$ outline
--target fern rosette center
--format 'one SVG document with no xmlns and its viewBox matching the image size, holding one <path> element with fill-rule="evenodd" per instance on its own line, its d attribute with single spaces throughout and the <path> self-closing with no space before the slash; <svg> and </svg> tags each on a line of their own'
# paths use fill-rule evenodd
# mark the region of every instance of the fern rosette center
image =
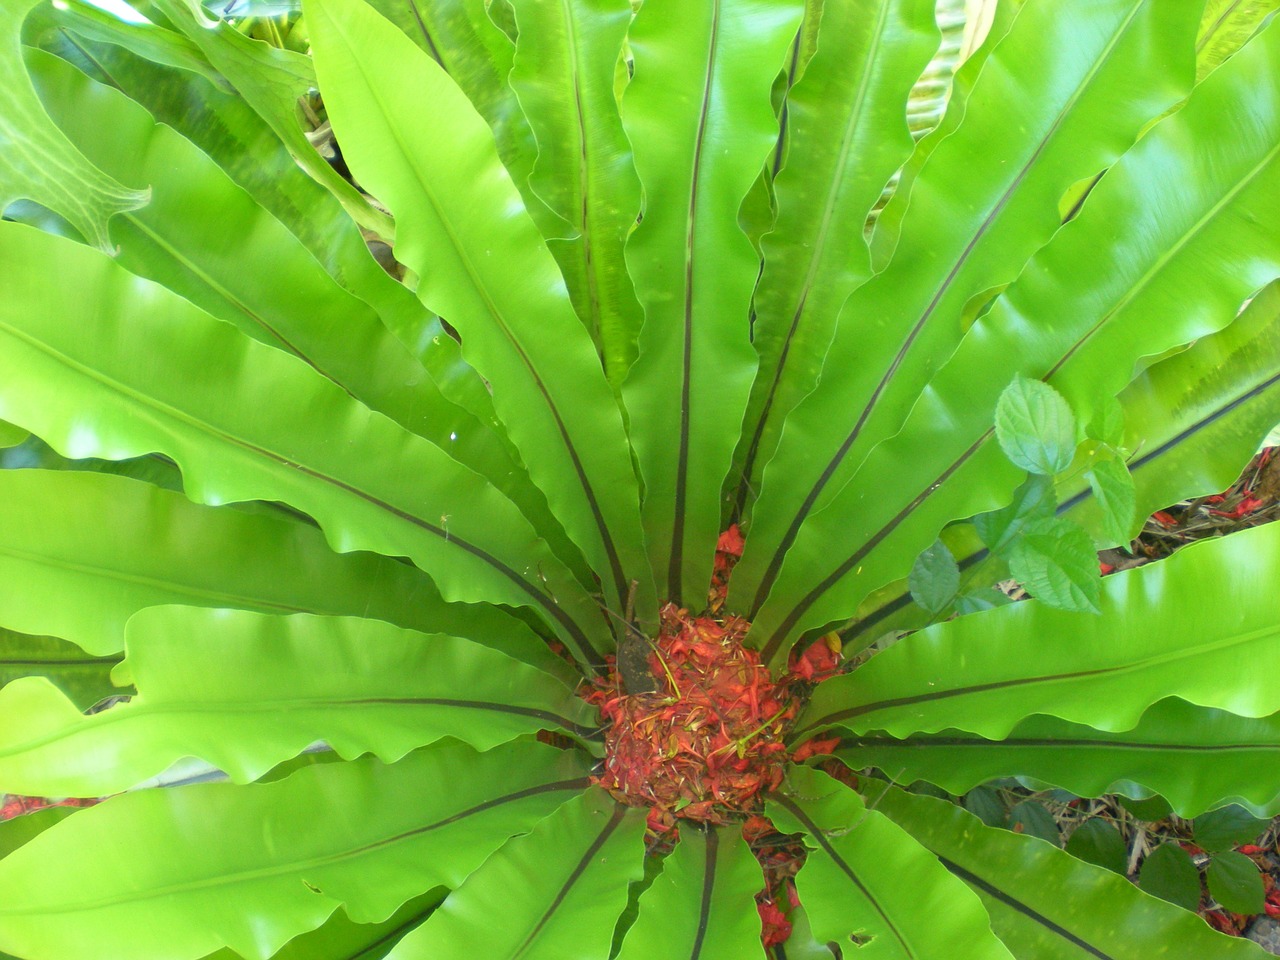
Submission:
<svg viewBox="0 0 1280 960">
<path fill-rule="evenodd" d="M 616 671 L 587 697 L 599 707 L 607 722 L 605 762 L 597 781 L 623 803 L 652 807 L 651 826 L 661 831 L 673 825 L 676 817 L 718 824 L 744 818 L 759 807 L 761 794 L 779 787 L 787 752 L 783 737 L 796 713 L 796 703 L 783 686 L 774 682 L 756 651 L 741 645 L 749 624 L 739 617 L 694 616 L 670 603 L 662 611 L 661 629 L 648 659 L 660 686 L 656 692 L 626 695 Z"/>
</svg>

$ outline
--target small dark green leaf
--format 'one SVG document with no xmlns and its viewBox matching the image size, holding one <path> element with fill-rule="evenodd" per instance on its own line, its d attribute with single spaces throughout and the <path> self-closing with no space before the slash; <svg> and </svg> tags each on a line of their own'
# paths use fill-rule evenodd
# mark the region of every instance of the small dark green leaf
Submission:
<svg viewBox="0 0 1280 960">
<path fill-rule="evenodd" d="M 997 404 L 995 422 L 997 440 L 1005 454 L 1015 465 L 1034 474 L 1052 475 L 1067 469 L 1073 458 L 1076 445 L 1076 431 L 1075 418 L 1066 400 L 1053 388 L 1043 382 L 1018 375 L 1002 393 Z"/>
<path fill-rule="evenodd" d="M 1096 551 L 1089 535 L 1074 522 L 1055 517 L 1034 522 L 1026 527 L 1022 536 L 1008 547 L 1008 562 L 1013 576 L 1037 599 L 1053 607 L 1066 610 L 1099 612 L 1101 580 Z"/>
<path fill-rule="evenodd" d="M 984 587 L 960 594 L 956 599 L 955 608 L 958 614 L 965 615 L 1006 605 L 1013 602 L 1008 596 L 992 588 Z"/>
<path fill-rule="evenodd" d="M 1006 825 L 1008 818 L 1007 812 L 996 791 L 988 787 L 980 786 L 975 788 L 965 795 L 963 802 L 965 809 L 983 821 L 986 825 L 994 827 L 1002 827 Z"/>
<path fill-rule="evenodd" d="M 1123 796 L 1118 797 L 1120 803 L 1127 811 L 1140 820 L 1147 822 L 1156 822 L 1172 814 L 1172 807 L 1166 799 L 1158 794 L 1142 799 L 1134 799 Z"/>
<path fill-rule="evenodd" d="M 1059 830 L 1051 813 L 1041 804 L 1033 800 L 1024 800 L 1012 808 L 1009 815 L 1009 828 L 1014 831 L 1026 835 L 1038 837 L 1057 846 L 1061 845 Z"/>
<path fill-rule="evenodd" d="M 973 520 L 976 532 L 989 549 L 998 553 L 1017 537 L 1028 524 L 1038 520 L 1053 517 L 1056 504 L 1052 481 L 1047 477 L 1032 474 L 1016 491 L 1012 502 L 999 510 L 977 515 Z"/>
<path fill-rule="evenodd" d="M 1139 886 L 1144 892 L 1189 910 L 1195 910 L 1200 902 L 1201 888 L 1199 872 L 1187 853 L 1174 843 L 1165 843 L 1152 852 L 1143 863 L 1139 878 Z"/>
<path fill-rule="evenodd" d="M 1096 463 L 1086 474 L 1089 485 L 1102 510 L 1103 530 L 1108 539 L 1118 544 L 1127 544 L 1130 538 L 1134 520 L 1136 496 L 1134 482 L 1125 463 L 1117 458 Z"/>
<path fill-rule="evenodd" d="M 15 817 L 6 821 L 0 822 L 0 858 L 5 857 L 38 835 L 76 812 L 77 808 L 65 806 L 61 807 L 49 807 Z"/>
<path fill-rule="evenodd" d="M 910 573 L 908 583 L 913 600 L 931 615 L 937 615 L 949 606 L 956 595 L 960 580 L 960 572 L 956 560 L 943 542 L 939 540 L 917 557 Z"/>
<path fill-rule="evenodd" d="M 1086 821 L 1073 832 L 1066 845 L 1066 851 L 1079 859 L 1104 867 L 1122 875 L 1126 874 L 1127 859 L 1125 842 L 1117 829 L 1111 824 L 1099 818 L 1094 818 Z"/>
<path fill-rule="evenodd" d="M 1229 912 L 1245 915 L 1263 913 L 1265 893 L 1262 878 L 1258 868 L 1250 858 L 1238 852 L 1225 852 L 1216 855 L 1212 858 L 1206 871 L 1206 879 L 1210 895 Z"/>
<path fill-rule="evenodd" d="M 1237 845 L 1255 840 L 1268 827 L 1268 821 L 1256 818 L 1239 805 L 1230 805 L 1198 816 L 1193 821 L 1193 836 L 1196 844 L 1211 852 L 1230 850 Z"/>
</svg>

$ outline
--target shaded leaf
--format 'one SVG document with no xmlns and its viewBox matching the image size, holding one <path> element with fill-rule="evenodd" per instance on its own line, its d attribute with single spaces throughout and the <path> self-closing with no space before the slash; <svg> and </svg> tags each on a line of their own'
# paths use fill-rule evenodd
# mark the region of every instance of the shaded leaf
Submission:
<svg viewBox="0 0 1280 960">
<path fill-rule="evenodd" d="M 1109 542 L 1113 544 L 1127 545 L 1134 531 L 1137 519 L 1135 508 L 1136 502 L 1136 492 L 1133 478 L 1124 462 L 1118 459 L 1109 459 L 1098 462 L 1085 474 L 1102 515 L 1102 525 Z"/>
<path fill-rule="evenodd" d="M 71 643 L 55 637 L 30 635 L 0 628 L 0 687 L 26 675 L 44 677 L 56 686 L 76 708 L 84 711 L 109 695 L 126 692 L 112 684 L 110 671 L 122 658 L 117 655 L 93 656 Z"/>
<path fill-rule="evenodd" d="M 1205 875 L 1210 896 L 1230 912 L 1245 915 L 1259 914 L 1263 912 L 1265 895 L 1263 879 L 1256 864 L 1244 854 L 1233 852 L 1220 852 L 1211 858 Z"/>
<path fill-rule="evenodd" d="M 1066 852 L 1087 862 L 1104 867 L 1122 876 L 1127 874 L 1127 852 L 1124 840 L 1114 825 L 1100 818 L 1095 817 L 1085 821 L 1073 831 L 1065 846 Z"/>
<path fill-rule="evenodd" d="M 1053 516 L 1056 503 L 1053 484 L 1050 478 L 1034 474 L 1028 477 L 1015 493 L 1012 502 L 1001 509 L 980 514 L 973 518 L 973 524 L 979 536 L 991 551 L 999 553 L 1019 538 L 1028 526 Z"/>
<path fill-rule="evenodd" d="M 1255 841 L 1268 827 L 1270 821 L 1257 818 L 1238 805 L 1229 805 L 1197 816 L 1192 823 L 1193 838 L 1198 845 L 1211 852 L 1230 850 L 1234 846 Z"/>
<path fill-rule="evenodd" d="M 910 795 L 892 788 L 880 796 L 877 807 L 933 852 L 947 869 L 977 892 L 990 915 L 992 927 L 1016 957 L 1038 960 L 1045 958 L 1108 958 L 1112 960 L 1148 960 L 1155 955 L 1176 960 L 1264 960 L 1268 955 L 1253 943 L 1217 933 L 1196 916 L 1143 893 L 1122 876 L 1074 858 L 1062 850 L 1041 840 L 987 827 L 960 808 L 945 801 Z"/>
<path fill-rule="evenodd" d="M 1015 832 L 1039 838 L 1060 847 L 1060 834 L 1056 823 L 1051 813 L 1040 803 L 1034 800 L 1024 800 L 1015 805 L 1010 812 L 1008 827 Z"/>
<path fill-rule="evenodd" d="M 1139 884 L 1144 892 L 1190 911 L 1197 910 L 1201 895 L 1201 884 L 1200 875 L 1189 855 L 1175 843 L 1163 843 L 1148 855 L 1144 861 L 1139 876 Z"/>
</svg>

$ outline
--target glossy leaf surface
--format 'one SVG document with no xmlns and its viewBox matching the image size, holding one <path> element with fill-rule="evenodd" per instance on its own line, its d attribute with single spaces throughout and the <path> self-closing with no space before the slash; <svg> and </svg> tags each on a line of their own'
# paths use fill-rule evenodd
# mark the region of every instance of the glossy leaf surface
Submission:
<svg viewBox="0 0 1280 960">
<path fill-rule="evenodd" d="M 334 555 L 315 528 L 270 517 L 195 505 L 179 494 L 122 477 L 76 471 L 0 470 L 0 519 L 6 534 L 0 550 L 0 574 L 11 588 L 0 594 L 0 622 L 14 630 L 65 638 L 98 657 L 122 651 L 125 621 L 144 606 L 172 603 L 290 612 L 366 615 L 420 629 L 473 629 L 487 621 L 477 636 L 493 643 L 519 625 L 496 610 L 445 605 L 428 578 L 405 565 L 368 554 Z"/>
<path fill-rule="evenodd" d="M 958 795 L 998 777 L 1019 776 L 1066 789 L 1081 797 L 1120 792 L 1139 796 L 1151 791 L 1165 797 L 1180 816 L 1191 817 L 1229 801 L 1244 802 L 1258 814 L 1273 815 L 1280 811 L 1280 777 L 1269 775 L 1280 747 L 1280 717 L 1246 718 L 1168 698 L 1153 705 L 1131 731 L 1107 732 L 1045 716 L 1029 717 L 1001 739 L 989 740 L 952 730 L 930 735 L 918 734 L 899 740 L 877 732 L 843 738 L 838 755 L 854 770 L 876 765 L 904 784 L 921 778 Z"/>
<path fill-rule="evenodd" d="M 976 373 L 994 364 L 1048 381 L 1065 396 L 1082 423 L 1090 422 L 1099 399 L 1115 395 L 1130 379 L 1139 358 L 1183 344 L 1228 325 L 1244 299 L 1280 273 L 1280 243 L 1254 219 L 1280 197 L 1280 115 L 1277 76 L 1271 67 L 1280 49 L 1280 31 L 1272 26 L 1202 83 L 1183 108 L 1157 125 L 1103 178 L 1079 216 L 1060 231 L 964 339 L 957 352 L 920 397 L 902 431 L 876 448 L 827 508 L 812 517 L 790 553 L 778 584 L 783 593 L 754 620 L 753 630 L 771 659 L 800 630 L 847 617 L 870 591 L 905 574 L 915 556 L 935 538 L 940 524 L 1001 506 L 1021 477 L 1001 464 L 992 440 L 993 411 L 1002 385 Z M 1224 141 L 1214 135 L 1224 111 L 1240 119 L 1241 135 Z M 829 546 L 837 540 L 861 544 L 836 561 Z M 1094 285 L 1073 284 L 1071 278 L 1095 273 L 1106 281 Z M 1116 233 L 1114 223 L 1122 221 L 1151 227 Z M 882 490 L 873 478 L 897 477 L 894 487 Z M 918 468 L 920 450 L 930 450 L 927 469 Z M 1189 154 L 1191 163 L 1171 162 Z"/>
<path fill-rule="evenodd" d="M 497 385 L 493 402 L 556 515 L 586 555 L 616 606 L 624 604 L 633 578 L 641 583 L 641 609 L 651 616 L 652 594 L 646 592 L 635 480 L 626 450 L 621 417 L 590 342 L 573 312 L 564 283 L 498 157 L 489 128 L 439 67 L 385 20 L 355 0 L 318 0 L 307 10 L 321 80 L 331 91 L 328 106 L 338 132 L 350 143 L 346 156 L 361 178 L 397 216 L 397 252 L 401 260 L 421 274 L 418 296 L 463 333 L 464 355 L 482 375 Z M 409 112 L 424 98 L 433 104 L 433 130 L 397 127 L 392 118 L 397 97 Z M 384 53 L 374 61 L 357 61 L 354 50 L 377 47 Z M 448 130 L 449 152 L 434 149 L 440 130 Z"/>
<path fill-rule="evenodd" d="M 482 751 L 544 728 L 586 735 L 593 729 L 591 709 L 556 679 L 468 640 L 404 630 L 372 619 L 284 616 L 172 606 L 150 608 L 133 616 L 126 631 L 126 659 L 117 672 L 139 688 L 137 697 L 86 718 L 44 678 L 19 679 L 0 690 L 0 780 L 15 792 L 40 796 L 104 796 L 132 787 L 186 757 L 198 757 L 227 772 L 236 783 L 251 781 L 320 740 L 348 759 L 371 753 L 389 763 L 418 747 L 449 736 Z"/>
<path fill-rule="evenodd" d="M 721 828 L 681 830 L 680 843 L 648 890 L 641 897 L 639 915 L 625 938 L 618 960 L 643 960 L 662 955 L 695 957 L 699 960 L 738 960 L 759 954 L 760 925 L 753 898 L 763 887 L 764 881 L 760 867 L 736 825 Z"/>
<path fill-rule="evenodd" d="M 1009 958 L 1009 953 L 992 934 L 979 900 L 898 826 L 878 812 L 867 809 L 856 793 L 826 775 L 807 768 L 791 768 L 785 790 L 769 802 L 770 816 L 785 830 L 803 832 L 810 850 L 796 885 L 817 939 L 847 943 L 851 934 L 871 939 L 862 949 L 875 958 Z"/>
<path fill-rule="evenodd" d="M 393 960 L 448 960 L 481 956 L 495 960 L 550 960 L 568 955 L 606 956 L 615 921 L 626 901 L 628 883 L 642 876 L 644 817 L 640 810 L 615 804 L 603 791 L 593 790 L 564 804 L 525 835 L 513 838 L 466 880 L 428 921 L 406 937 L 389 956 Z M 528 883 L 529 876 L 538 876 L 538 883 Z"/>
<path fill-rule="evenodd" d="M 8 418 L 30 427 L 63 454 L 118 459 L 159 450 L 183 467 L 189 497 L 211 503 L 251 499 L 281 499 L 319 518 L 331 544 L 341 551 L 366 549 L 418 559 L 420 566 L 434 566 L 435 580 L 450 599 L 533 602 L 560 624 L 584 651 L 591 645 L 582 628 L 544 591 L 553 590 L 568 607 L 577 593 L 580 617 L 596 605 L 570 580 L 509 501 L 436 448 L 351 400 L 342 390 L 284 353 L 258 344 L 162 288 L 137 280 L 96 251 L 11 224 L 0 235 L 5 257 L 29 267 L 0 312 L 0 327 L 8 343 L 1 406 Z M 75 286 L 51 291 L 37 281 L 36 261 L 61 263 L 79 279 Z M 134 364 L 132 351 L 143 341 L 151 352 L 163 350 L 165 366 Z M 330 424 L 304 436 L 291 427 L 303 413 L 314 422 Z M 426 555 L 439 552 L 457 559 L 435 566 Z M 471 540 L 476 535 L 496 538 L 488 549 Z M 380 467 L 394 450 L 395 472 Z M 503 560 L 522 556 L 520 571 Z M 133 411 L 140 402 L 149 412 L 144 418 Z M 496 593 L 479 587 L 505 583 Z"/>
<path fill-rule="evenodd" d="M 645 317 L 637 359 L 622 390 L 645 491 L 644 516 L 652 566 L 665 599 L 699 605 L 710 578 L 715 538 L 720 532 L 720 496 L 758 360 L 749 340 L 748 310 L 759 267 L 753 246 L 737 225 L 737 211 L 776 141 L 778 128 L 769 92 L 799 25 L 802 7 L 798 0 L 716 0 L 708 5 L 673 2 L 644 6 L 627 39 L 634 58 L 634 75 L 622 102 L 622 116 L 645 197 L 642 221 L 626 246 L 626 258 Z"/>
<path fill-rule="evenodd" d="M 225 944 L 247 960 L 266 960 L 290 937 L 320 925 L 341 902 L 353 920 L 379 922 L 412 896 L 435 885 L 456 886 L 511 833 L 522 832 L 584 786 L 582 770 L 568 753 L 524 742 L 478 754 L 465 746 L 440 746 L 416 753 L 389 767 L 373 760 L 312 766 L 276 783 L 246 786 L 217 784 L 125 794 L 79 813 L 31 841 L 0 862 L 0 948 L 40 960 L 104 953 L 160 960 L 196 959 Z M 199 926 L 189 921 L 194 910 L 204 918 Z"/>
<path fill-rule="evenodd" d="M 1157 954 L 1175 960 L 1198 960 L 1209 956 L 1223 960 L 1262 960 L 1268 955 L 1253 942 L 1216 933 L 1196 916 L 1139 891 L 1128 880 L 1104 868 L 1085 863 L 1040 840 L 985 826 L 961 809 L 943 800 L 906 794 L 890 787 L 876 807 L 934 853 L 948 870 L 978 893 L 991 915 L 992 928 L 1018 958 L 1140 960 Z"/>
<path fill-rule="evenodd" d="M 932 627 L 906 638 L 849 675 L 821 684 L 800 719 L 797 733 L 836 724 L 859 733 L 879 728 L 898 736 L 957 727 L 992 738 L 1006 737 L 1020 719 L 1037 712 L 1115 732 L 1132 728 L 1149 705 L 1169 695 L 1253 718 L 1280 712 L 1280 694 L 1266 677 L 1241 676 L 1237 663 L 1274 657 L 1280 641 L 1280 614 L 1267 608 L 1264 585 L 1280 575 L 1280 527 L 1267 525 L 1191 546 L 1165 561 L 1116 574 L 1102 581 L 1102 616 L 1055 610 L 1034 602 L 1014 604 Z M 1123 630 L 1116 627 L 1119 609 L 1126 612 Z"/>
</svg>

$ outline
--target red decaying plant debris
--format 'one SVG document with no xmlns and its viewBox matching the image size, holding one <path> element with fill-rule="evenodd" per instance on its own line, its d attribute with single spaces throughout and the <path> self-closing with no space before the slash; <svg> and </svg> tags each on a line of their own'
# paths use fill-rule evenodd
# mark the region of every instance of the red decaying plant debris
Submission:
<svg viewBox="0 0 1280 960">
<path fill-rule="evenodd" d="M 759 806 L 761 794 L 780 785 L 787 751 L 781 739 L 797 710 L 794 700 L 772 682 L 756 651 L 741 646 L 748 624 L 737 618 L 694 617 L 670 603 L 662 612 L 662 626 L 650 657 L 650 667 L 662 684 L 657 692 L 628 697 L 615 674 L 585 696 L 600 709 L 607 722 L 605 767 L 596 780 L 622 802 L 652 807 L 651 825 L 662 828 L 673 826 L 676 817 L 717 824 L 745 818 Z"/>
<path fill-rule="evenodd" d="M 785 764 L 833 752 L 838 739 L 810 739 L 789 753 L 784 739 L 810 686 L 840 671 L 841 646 L 835 635 L 822 638 L 790 658 L 787 674 L 775 681 L 755 650 L 742 646 L 750 623 L 723 611 L 730 577 L 745 544 L 736 524 L 719 538 L 706 610 L 700 616 L 670 603 L 662 610 L 659 634 L 652 642 L 648 666 L 660 685 L 656 692 L 629 695 L 611 658 L 609 673 L 583 692 L 584 699 L 599 709 L 605 722 L 605 760 L 594 780 L 622 803 L 649 807 L 650 850 L 665 847 L 677 837 L 680 819 L 715 825 L 738 821 L 764 872 L 764 889 L 756 897 L 765 948 L 785 942 L 792 932 L 788 912 L 798 905 L 793 878 L 804 860 L 805 848 L 798 838 L 781 835 L 761 812 L 764 795 L 781 785 Z"/>
<path fill-rule="evenodd" d="M 88 799 L 70 798 L 61 800 L 14 795 L 0 794 L 0 823 L 25 814 L 52 807 L 89 807 L 101 801 L 97 799 Z"/>
</svg>

